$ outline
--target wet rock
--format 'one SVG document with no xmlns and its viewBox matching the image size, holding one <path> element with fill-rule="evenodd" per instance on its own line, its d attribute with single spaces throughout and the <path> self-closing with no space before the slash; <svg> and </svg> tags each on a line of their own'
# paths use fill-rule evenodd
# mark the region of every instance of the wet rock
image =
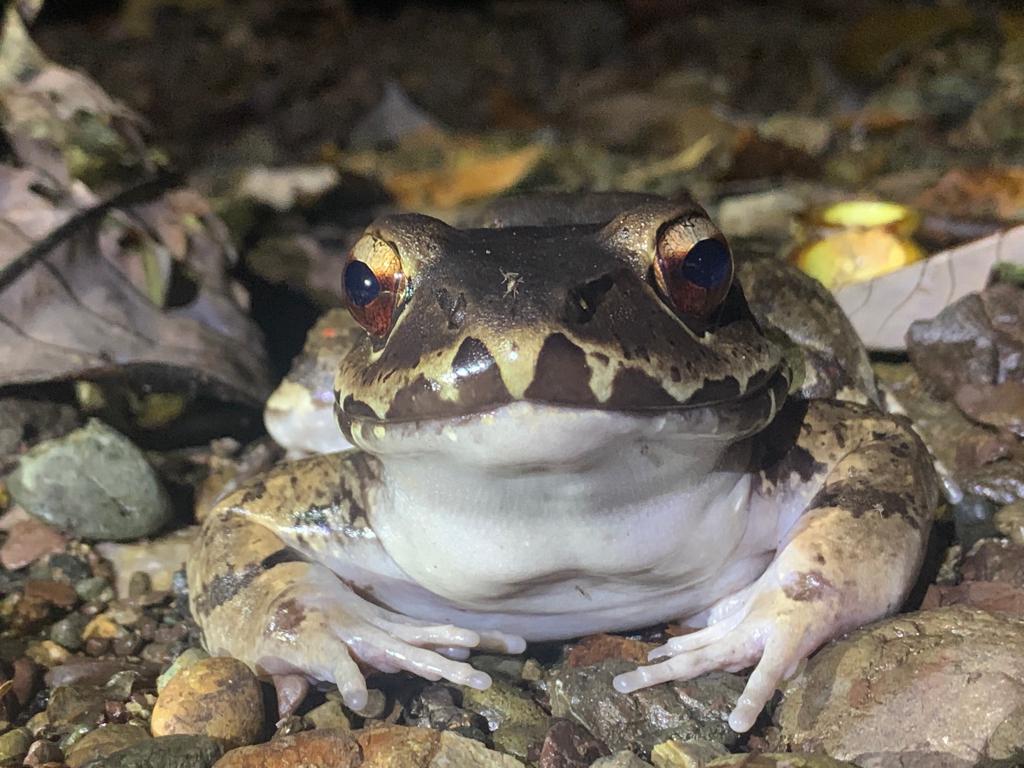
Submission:
<svg viewBox="0 0 1024 768">
<path fill-rule="evenodd" d="M 702 740 L 683 742 L 675 740 L 669 740 L 655 746 L 652 751 L 651 758 L 655 768 L 702 768 L 705 764 L 718 757 L 728 754 L 727 750 L 719 744 Z"/>
<path fill-rule="evenodd" d="M 1015 763 L 1024 758 L 1024 620 L 960 607 L 951 607 L 900 616 L 866 627 L 818 652 L 786 687 L 775 717 L 781 728 L 778 743 L 788 749 L 822 751 L 837 759 L 850 761 L 864 768 L 879 768 L 899 763 L 902 768 L 963 768 Z"/>
<path fill-rule="evenodd" d="M 349 731 L 341 729 L 312 730 L 278 738 L 263 744 L 235 749 L 229 752 L 216 763 L 216 768 L 304 768 L 311 765 L 320 768 L 354 768 L 362 764 L 361 751 L 355 739 Z"/>
<path fill-rule="evenodd" d="M 566 720 L 556 720 L 546 734 L 540 753 L 539 762 L 540 768 L 588 768 L 593 762 L 609 753 L 607 746 L 573 722 Z"/>
<path fill-rule="evenodd" d="M 1007 540 L 987 539 L 977 543 L 966 556 L 961 566 L 961 575 L 964 580 L 975 581 L 990 581 L 1001 582 L 1024 588 L 1024 547 Z"/>
<path fill-rule="evenodd" d="M 859 768 L 852 763 L 836 760 L 825 755 L 811 754 L 796 754 L 792 753 L 776 754 L 765 753 L 756 755 L 746 754 L 732 755 L 718 758 L 706 764 L 705 768 Z"/>
<path fill-rule="evenodd" d="M 77 603 L 78 598 L 73 588 L 68 584 L 59 581 L 30 579 L 24 583 L 24 592 L 26 597 L 43 600 L 62 609 L 70 609 Z"/>
<path fill-rule="evenodd" d="M 612 755 L 600 758 L 592 764 L 591 768 L 652 768 L 651 764 L 629 751 L 619 751 Z"/>
<path fill-rule="evenodd" d="M 178 655 L 169 667 L 157 678 L 156 685 L 158 693 L 163 691 L 164 688 L 171 679 L 180 672 L 205 659 L 209 658 L 209 654 L 201 648 L 190 648 Z"/>
<path fill-rule="evenodd" d="M 1024 616 L 1024 589 L 1002 582 L 965 582 L 955 585 L 930 585 L 922 601 L 920 608 L 926 610 L 947 606 L 959 605 L 968 606 L 992 612 L 1005 613 L 1018 616 Z"/>
<path fill-rule="evenodd" d="M 61 686 L 52 690 L 46 710 L 49 724 L 67 733 L 75 726 L 82 724 L 95 724 L 99 722 L 105 710 L 106 698 L 102 690 L 89 686 L 72 687 L 68 686 Z"/>
<path fill-rule="evenodd" d="M 649 651 L 656 647 L 656 644 L 611 634 L 600 634 L 586 637 L 572 647 L 567 656 L 565 662 L 568 667 L 582 667 L 594 665 L 609 660 L 629 661 L 638 664 L 647 663 Z"/>
<path fill-rule="evenodd" d="M 42 443 L 23 456 L 17 469 L 8 476 L 7 481 L 12 497 L 30 513 L 61 530 L 82 538 L 117 541 L 138 538 L 155 533 L 170 520 L 171 510 L 167 496 L 141 451 L 120 433 L 96 420 L 91 420 L 86 426 L 62 438 Z"/>
<path fill-rule="evenodd" d="M 611 682 L 615 675 L 636 667 L 630 662 L 608 661 L 595 666 L 575 668 L 563 667 L 550 674 L 548 689 L 552 714 L 574 720 L 604 741 L 613 750 L 629 749 L 648 755 L 654 745 L 673 738 L 682 741 L 701 739 L 729 746 L 736 743 L 737 735 L 728 727 L 727 717 L 743 688 L 743 677 L 726 673 L 711 673 L 687 682 L 674 682 L 645 689 L 626 695 L 615 692 Z"/>
<path fill-rule="evenodd" d="M 198 661 L 180 672 L 166 684 L 152 713 L 151 729 L 154 736 L 177 734 L 199 734 L 216 738 L 233 747 L 250 745 L 258 739 L 263 728 L 264 714 L 262 692 L 254 673 L 243 663 L 230 657 L 215 657 Z"/>
<path fill-rule="evenodd" d="M 45 740 L 37 740 L 30 747 L 24 759 L 24 765 L 28 768 L 37 768 L 49 764 L 58 764 L 63 762 L 63 752 L 57 745 Z"/>
<path fill-rule="evenodd" d="M 549 718 L 530 696 L 496 677 L 489 688 L 482 691 L 468 688 L 463 691 L 463 707 L 486 718 L 495 748 L 525 761 L 532 749 L 543 743 L 549 727 Z"/>
<path fill-rule="evenodd" d="M 20 708 L 26 707 L 32 699 L 39 688 L 41 680 L 41 667 L 30 659 L 24 657 L 13 661 L 13 673 L 11 677 L 12 684 L 11 693 L 16 700 Z"/>
<path fill-rule="evenodd" d="M 55 528 L 41 521 L 33 519 L 27 519 L 15 523 L 10 527 L 7 538 L 0 548 L 0 565 L 9 570 L 18 570 L 32 564 L 45 555 L 63 551 L 67 542 L 66 537 Z"/>
<path fill-rule="evenodd" d="M 401 726 L 386 726 L 358 731 L 354 734 L 362 750 L 364 761 L 361 768 L 445 768 L 459 766 L 473 766 L 477 768 L 522 768 L 523 764 L 514 758 L 488 749 L 480 743 L 449 731 L 439 732 L 423 728 L 412 728 Z"/>
<path fill-rule="evenodd" d="M 1024 501 L 1019 501 L 1001 508 L 994 516 L 994 522 L 998 531 L 1008 538 L 1013 544 L 1024 545 Z"/>
<path fill-rule="evenodd" d="M 108 602 L 114 598 L 114 593 L 108 580 L 100 576 L 84 578 L 77 582 L 74 588 L 79 597 L 84 601 Z"/>
<path fill-rule="evenodd" d="M 349 730 L 351 725 L 341 702 L 336 700 L 329 700 L 306 713 L 302 718 L 315 729 L 322 730 L 334 729 Z"/>
<path fill-rule="evenodd" d="M 488 729 L 487 719 L 482 716 L 466 710 L 456 703 L 460 691 L 444 683 L 435 683 L 425 686 L 408 704 L 406 721 L 411 725 L 436 730 L 452 730 L 471 737 L 478 737 L 483 740 Z"/>
<path fill-rule="evenodd" d="M 61 646 L 71 651 L 79 650 L 83 645 L 83 632 L 89 620 L 83 614 L 72 614 L 52 625 L 49 635 L 51 640 Z"/>
<path fill-rule="evenodd" d="M 140 688 L 153 686 L 160 669 L 152 664 L 122 660 L 96 659 L 82 659 L 76 658 L 52 668 L 46 673 L 45 680 L 46 684 L 51 687 L 78 685 L 105 685 L 117 672 L 128 671 L 137 672 Z"/>
<path fill-rule="evenodd" d="M 82 768 L 211 768 L 224 753 L 224 747 L 216 740 L 205 736 L 193 735 L 170 735 L 143 741 L 105 757 L 85 764 Z"/>
<path fill-rule="evenodd" d="M 89 732 L 74 743 L 68 751 L 65 761 L 70 768 L 78 768 L 92 761 L 106 757 L 141 742 L 152 738 L 146 729 L 140 726 L 125 724 L 109 724 Z"/>
<path fill-rule="evenodd" d="M 16 765 L 20 763 L 28 752 L 33 740 L 31 732 L 26 728 L 15 728 L 0 736 L 0 765 Z"/>
<path fill-rule="evenodd" d="M 876 364 L 874 369 L 880 380 L 893 395 L 911 419 L 931 451 L 951 473 L 955 481 L 965 493 L 983 497 L 1000 504 L 1009 504 L 1024 497 L 1024 448 L 1017 437 L 971 422 L 953 402 L 941 400 L 926 390 L 921 378 L 910 365 Z"/>
</svg>

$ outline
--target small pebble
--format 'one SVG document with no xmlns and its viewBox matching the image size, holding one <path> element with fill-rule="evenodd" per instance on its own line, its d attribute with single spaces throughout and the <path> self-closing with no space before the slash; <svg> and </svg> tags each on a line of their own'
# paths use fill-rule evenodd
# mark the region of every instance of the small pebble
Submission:
<svg viewBox="0 0 1024 768">
<path fill-rule="evenodd" d="M 302 717 L 311 724 L 314 729 L 328 729 L 337 728 L 345 730 L 349 730 L 351 726 L 342 704 L 335 700 L 329 700 L 311 710 Z"/>
<path fill-rule="evenodd" d="M 216 740 L 205 736 L 187 735 L 173 735 L 144 740 L 110 755 L 88 768 L 211 768 L 224 752 L 224 746 Z"/>
<path fill-rule="evenodd" d="M 26 727 L 12 729 L 0 736 L 0 765 L 13 765 L 24 759 L 33 742 L 32 734 Z"/>
<path fill-rule="evenodd" d="M 71 657 L 70 652 L 61 646 L 51 640 L 45 640 L 40 642 L 30 644 L 26 651 L 25 655 L 35 662 L 45 667 L 50 668 L 61 665 L 68 661 Z"/>
<path fill-rule="evenodd" d="M 368 697 L 366 706 L 354 713 L 366 719 L 373 719 L 381 717 L 386 710 L 387 704 L 387 699 L 385 694 L 381 690 L 372 688 L 367 691 Z"/>
<path fill-rule="evenodd" d="M 41 768 L 41 766 L 52 763 L 62 763 L 65 759 L 62 751 L 57 745 L 45 740 L 36 740 L 30 747 L 24 761 L 24 765 L 28 768 Z"/>
<path fill-rule="evenodd" d="M 131 725 L 109 724 L 96 729 L 81 737 L 68 751 L 66 761 L 69 768 L 79 768 L 93 760 L 105 757 L 140 742 L 152 739 L 146 729 L 138 726 Z"/>
<path fill-rule="evenodd" d="M 83 579 L 77 582 L 74 588 L 79 597 L 84 601 L 108 601 L 114 599 L 114 594 L 112 589 L 108 580 L 102 577 L 97 576 Z"/>
<path fill-rule="evenodd" d="M 51 628 L 49 635 L 50 640 L 70 651 L 77 651 L 83 647 L 83 632 L 89 620 L 80 614 L 76 613 L 68 616 L 54 624 Z"/>
<path fill-rule="evenodd" d="M 112 640 L 123 635 L 127 632 L 122 626 L 114 621 L 105 614 L 102 614 L 93 618 L 86 626 L 83 632 L 83 637 L 87 640 L 94 637 L 98 637 Z"/>
<path fill-rule="evenodd" d="M 216 657 L 201 660 L 179 672 L 165 684 L 152 714 L 151 729 L 154 736 L 177 734 L 197 734 L 219 739 L 233 747 L 248 745 L 257 741 L 263 728 L 264 714 L 262 692 L 255 676 L 243 662 L 227 657 Z"/>
<path fill-rule="evenodd" d="M 85 651 L 88 656 L 97 657 L 107 654 L 110 650 L 112 644 L 110 640 L 106 638 L 95 637 L 85 641 Z"/>
<path fill-rule="evenodd" d="M 24 588 L 26 597 L 38 598 L 64 609 L 71 609 L 78 601 L 78 596 L 72 587 L 68 584 L 52 580 L 29 580 L 25 582 Z"/>
<path fill-rule="evenodd" d="M 112 643 L 112 649 L 115 655 L 119 657 L 130 656 L 135 655 L 141 649 L 143 642 L 141 635 L 135 631 L 114 639 Z"/>
</svg>

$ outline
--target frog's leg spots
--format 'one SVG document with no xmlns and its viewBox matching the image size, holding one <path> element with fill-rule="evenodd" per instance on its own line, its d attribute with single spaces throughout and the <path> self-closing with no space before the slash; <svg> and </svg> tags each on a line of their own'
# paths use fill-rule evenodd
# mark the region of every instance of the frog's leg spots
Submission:
<svg viewBox="0 0 1024 768">
<path fill-rule="evenodd" d="M 235 656 L 262 674 L 277 678 L 286 709 L 298 693 L 293 676 L 335 682 L 349 706 L 358 710 L 366 704 L 366 685 L 358 662 L 385 672 L 406 670 L 432 680 L 443 679 L 478 688 L 488 687 L 490 678 L 464 662 L 470 647 L 520 652 L 526 643 L 520 638 L 496 632 L 477 632 L 450 625 L 411 619 L 368 602 L 356 590 L 371 591 L 375 578 L 402 578 L 401 573 L 387 572 L 385 557 L 364 512 L 372 498 L 373 468 L 364 456 L 315 456 L 271 471 L 259 484 L 234 492 L 209 513 L 188 566 L 192 611 L 202 630 L 206 647 L 213 653 Z M 319 562 L 331 558 L 331 569 Z"/>
<path fill-rule="evenodd" d="M 832 637 L 897 610 L 916 578 L 938 494 L 936 478 L 924 446 L 906 424 L 861 406 L 812 402 L 796 448 L 834 457 L 818 488 L 805 489 L 810 502 L 791 530 L 780 532 L 780 547 L 775 559 L 759 580 L 740 595 L 728 598 L 712 609 L 709 627 L 668 641 L 649 656 L 668 659 L 618 676 L 613 683 L 618 691 L 628 692 L 670 680 L 689 679 L 715 669 L 735 671 L 756 665 L 728 722 L 737 731 L 749 730 L 781 680 L 791 675 L 800 661 Z M 786 482 L 771 486 L 772 492 L 793 495 L 793 488 Z M 843 420 L 842 448 L 830 424 Z"/>
</svg>

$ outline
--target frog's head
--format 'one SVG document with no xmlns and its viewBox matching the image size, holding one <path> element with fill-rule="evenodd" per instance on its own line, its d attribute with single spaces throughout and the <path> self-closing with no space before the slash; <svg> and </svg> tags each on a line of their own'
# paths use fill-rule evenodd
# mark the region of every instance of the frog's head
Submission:
<svg viewBox="0 0 1024 768">
<path fill-rule="evenodd" d="M 731 439 L 758 430 L 773 417 L 789 384 L 780 349 L 761 333 L 733 276 L 733 259 L 725 238 L 701 207 L 691 201 L 648 200 L 599 221 L 566 225 L 457 229 L 424 215 L 395 215 L 376 221 L 350 251 L 344 274 L 347 305 L 367 334 L 342 361 L 336 380 L 337 409 L 343 430 L 356 445 L 382 453 L 394 446 L 387 435 L 482 420 L 492 423 L 513 412 L 520 423 L 526 414 L 596 414 L 605 421 L 615 416 L 683 418 L 692 430 Z"/>
</svg>

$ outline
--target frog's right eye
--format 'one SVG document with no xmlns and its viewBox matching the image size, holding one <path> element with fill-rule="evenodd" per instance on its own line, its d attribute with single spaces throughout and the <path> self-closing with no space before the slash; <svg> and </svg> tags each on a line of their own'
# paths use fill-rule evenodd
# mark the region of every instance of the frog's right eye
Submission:
<svg viewBox="0 0 1024 768">
<path fill-rule="evenodd" d="M 398 253 L 390 243 L 371 235 L 365 235 L 355 245 L 349 255 L 343 274 L 343 283 L 346 305 L 353 318 L 370 334 L 377 337 L 384 337 L 390 329 L 406 285 L 406 279 Z"/>
</svg>

